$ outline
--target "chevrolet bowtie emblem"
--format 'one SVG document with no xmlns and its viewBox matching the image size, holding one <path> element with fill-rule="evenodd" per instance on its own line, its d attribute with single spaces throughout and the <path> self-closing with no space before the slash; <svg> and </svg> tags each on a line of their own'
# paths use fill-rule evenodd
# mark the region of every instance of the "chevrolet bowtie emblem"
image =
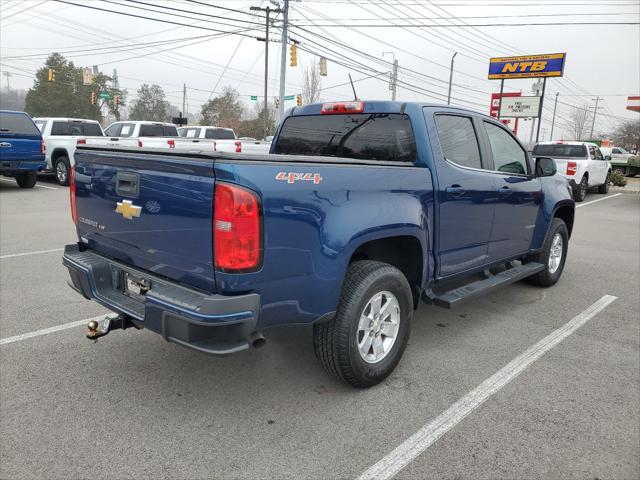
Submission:
<svg viewBox="0 0 640 480">
<path fill-rule="evenodd" d="M 134 217 L 139 217 L 142 209 L 142 207 L 131 204 L 133 203 L 129 200 L 124 200 L 121 202 L 117 202 L 117 206 L 115 210 L 116 213 L 120 213 L 125 218 L 130 220 Z"/>
</svg>

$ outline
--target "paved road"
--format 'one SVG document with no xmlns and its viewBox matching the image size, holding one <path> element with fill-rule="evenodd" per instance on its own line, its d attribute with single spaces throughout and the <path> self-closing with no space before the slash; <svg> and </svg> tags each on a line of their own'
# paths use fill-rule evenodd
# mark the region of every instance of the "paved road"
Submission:
<svg viewBox="0 0 640 480">
<path fill-rule="evenodd" d="M 223 358 L 201 355 L 164 342 L 158 335 L 143 331 L 115 332 L 95 344 L 85 340 L 82 326 L 0 345 L 0 478 L 17 478 L 356 478 L 423 427 L 543 338 L 567 324 L 606 294 L 619 298 L 535 362 L 408 463 L 395 478 L 638 478 L 640 445 L 640 291 L 640 197 L 623 193 L 579 208 L 564 277 L 556 287 L 546 290 L 518 283 L 453 311 L 423 306 L 417 312 L 410 344 L 398 369 L 385 383 L 365 391 L 351 389 L 327 377 L 314 358 L 308 327 L 270 332 L 266 348 Z M 82 299 L 66 286 L 67 275 L 61 264 L 59 251 L 35 253 L 59 248 L 76 238 L 68 213 L 68 190 L 46 182 L 32 191 L 22 191 L 9 182 L 0 181 L 0 338 L 6 338 L 99 315 L 104 309 Z M 590 194 L 586 202 L 604 197 Z"/>
</svg>

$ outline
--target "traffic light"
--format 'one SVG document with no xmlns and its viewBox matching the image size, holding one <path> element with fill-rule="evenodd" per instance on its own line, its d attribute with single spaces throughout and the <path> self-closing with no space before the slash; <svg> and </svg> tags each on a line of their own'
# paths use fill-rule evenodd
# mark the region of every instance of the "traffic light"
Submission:
<svg viewBox="0 0 640 480">
<path fill-rule="evenodd" d="M 96 105 L 97 101 L 97 95 L 95 91 L 92 91 L 91 94 L 91 103 L 92 105 Z"/>
<path fill-rule="evenodd" d="M 116 108 L 120 105 L 121 99 L 120 95 L 115 95 L 114 98 L 114 103 Z"/>
<path fill-rule="evenodd" d="M 296 97 L 297 106 L 302 106 L 303 102 L 301 93 L 300 95 L 299 93 Z"/>
<path fill-rule="evenodd" d="M 320 76 L 327 76 L 327 60 L 325 57 L 321 57 L 319 61 L 319 72 Z"/>
<path fill-rule="evenodd" d="M 292 67 L 296 67 L 297 65 L 297 46 L 295 43 L 291 45 L 290 50 L 290 66 Z"/>
<path fill-rule="evenodd" d="M 48 81 L 51 82 L 55 81 L 55 70 L 51 68 L 49 68 L 48 71 Z"/>
<path fill-rule="evenodd" d="M 279 97 L 276 97 L 274 102 L 275 104 L 276 109 L 280 108 L 279 107 L 280 100 Z"/>
</svg>

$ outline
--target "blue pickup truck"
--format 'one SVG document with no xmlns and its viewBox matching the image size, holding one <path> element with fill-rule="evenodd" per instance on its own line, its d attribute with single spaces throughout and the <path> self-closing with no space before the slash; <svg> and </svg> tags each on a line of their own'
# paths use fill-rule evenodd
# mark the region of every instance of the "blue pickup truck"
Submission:
<svg viewBox="0 0 640 480">
<path fill-rule="evenodd" d="M 71 185 L 71 208 L 79 242 L 66 246 L 63 259 L 75 290 L 116 313 L 88 326 L 87 337 L 96 339 L 116 328 L 145 328 L 162 335 L 165 340 L 207 353 L 224 354 L 262 345 L 269 327 L 312 323 L 315 353 L 328 373 L 356 387 L 369 387 L 381 381 L 397 366 L 407 343 L 413 314 L 421 300 L 447 309 L 499 287 L 523 279 L 540 286 L 555 285 L 563 271 L 576 208 L 565 178 L 556 174 L 555 161 L 546 157 L 532 159 L 510 131 L 490 117 L 459 108 L 417 103 L 352 101 L 317 104 L 291 109 L 278 128 L 269 155 L 218 153 L 179 153 L 169 151 L 79 147 Z"/>
<path fill-rule="evenodd" d="M 37 172 L 43 171 L 46 167 L 44 142 L 40 131 L 30 116 L 24 112 L 0 110 L 0 175 L 14 177 L 19 187 L 24 188 L 33 188 L 37 181 Z"/>
</svg>

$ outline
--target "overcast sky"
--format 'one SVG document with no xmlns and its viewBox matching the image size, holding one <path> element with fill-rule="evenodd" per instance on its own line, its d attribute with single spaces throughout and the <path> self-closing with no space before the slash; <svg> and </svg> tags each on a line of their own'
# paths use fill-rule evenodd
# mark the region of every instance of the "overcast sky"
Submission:
<svg viewBox="0 0 640 480">
<path fill-rule="evenodd" d="M 491 92 L 498 92 L 500 82 L 487 80 L 488 58 L 495 56 L 567 52 L 565 78 L 548 80 L 542 128 L 548 137 L 555 93 L 560 91 L 555 138 L 559 138 L 573 105 L 592 105 L 596 95 L 602 97 L 595 131 L 609 131 L 624 119 L 637 119 L 639 115 L 625 109 L 627 95 L 640 95 L 640 27 L 636 25 L 547 25 L 553 23 L 600 22 L 640 22 L 640 3 L 636 1 L 561 0 L 556 2 L 537 0 L 393 0 L 317 1 L 291 1 L 291 37 L 301 42 L 298 68 L 287 67 L 287 94 L 300 94 L 302 70 L 323 48 L 328 60 L 328 76 L 323 78 L 322 100 L 352 98 L 351 87 L 347 84 L 349 71 L 356 82 L 358 97 L 366 99 L 390 99 L 388 72 L 393 52 L 400 65 L 398 95 L 399 100 L 441 102 L 446 98 L 451 55 L 457 50 L 453 82 L 453 103 L 488 113 Z M 30 88 L 34 74 L 50 52 L 59 51 L 80 66 L 96 66 L 109 75 L 117 68 L 121 87 L 128 89 L 130 101 L 141 83 L 161 84 L 172 104 L 182 104 L 182 83 L 187 84 L 188 112 L 199 111 L 200 105 L 226 85 L 236 88 L 249 108 L 251 95 L 262 96 L 264 73 L 264 43 L 253 38 L 264 34 L 264 19 L 225 9 L 249 12 L 250 5 L 268 5 L 268 1 L 188 1 L 144 0 L 126 5 L 126 0 L 70 0 L 66 3 L 36 0 L 1 0 L 0 65 L 2 85 L 6 86 L 5 72 L 11 72 L 11 88 Z M 280 43 L 270 43 L 270 97 L 278 94 Z M 505 82 L 505 91 L 531 92 L 532 79 Z M 545 25 L 432 28 L 424 25 L 463 25 L 541 23 Z M 136 18 L 84 7 L 80 5 L 124 12 L 146 18 Z M 211 38 L 221 31 L 241 31 L 245 36 L 233 35 Z M 280 15 L 271 30 L 273 37 L 280 38 Z M 190 26 L 150 21 L 149 17 Z M 336 64 L 331 58 L 347 64 L 349 68 Z"/>
</svg>

